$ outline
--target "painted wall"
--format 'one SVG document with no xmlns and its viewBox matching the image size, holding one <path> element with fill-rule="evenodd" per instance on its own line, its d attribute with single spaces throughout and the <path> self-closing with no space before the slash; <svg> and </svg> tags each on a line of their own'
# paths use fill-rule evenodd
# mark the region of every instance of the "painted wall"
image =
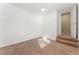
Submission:
<svg viewBox="0 0 79 59">
<path fill-rule="evenodd" d="M 44 15 L 43 16 L 43 23 L 42 26 L 43 24 L 42 29 L 43 37 L 47 37 L 52 39 L 55 40 L 57 36 L 57 11 L 55 10 L 56 11 L 51 11 Z"/>
<path fill-rule="evenodd" d="M 61 25 L 62 32 L 61 30 L 62 34 L 68 34 L 66 35 L 71 34 L 71 23 L 70 25 L 71 21 L 70 18 L 71 20 L 70 15 L 70 13 L 65 13 L 61 15 L 61 21 L 62 27 Z"/>
<path fill-rule="evenodd" d="M 15 6 L 8 4 L 0 4 L 0 47 L 6 46 L 12 44 L 24 41 L 34 38 L 42 36 L 41 35 L 40 28 L 41 30 L 40 26 L 41 28 L 41 15 L 34 14 L 26 11 Z"/>
<path fill-rule="evenodd" d="M 62 13 L 58 12 L 57 17 L 57 35 L 61 35 L 61 14 Z"/>
<path fill-rule="evenodd" d="M 57 11 L 52 11 L 44 15 L 40 15 L 32 13 L 20 8 L 10 4 L 0 4 L 0 47 L 8 46 L 9 45 L 24 41 L 30 40 L 30 39 L 39 37 L 46 36 L 47 37 L 55 40 L 57 35 Z"/>
<path fill-rule="evenodd" d="M 79 3 L 78 5 L 78 40 L 79 38 Z"/>
<path fill-rule="evenodd" d="M 71 34 L 75 39 L 76 37 L 76 5 L 72 7 L 74 8 L 71 9 Z"/>
</svg>

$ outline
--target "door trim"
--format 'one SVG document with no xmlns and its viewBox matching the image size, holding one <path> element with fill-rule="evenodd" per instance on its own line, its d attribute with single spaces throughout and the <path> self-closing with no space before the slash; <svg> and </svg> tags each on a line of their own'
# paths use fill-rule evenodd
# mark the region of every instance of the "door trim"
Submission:
<svg viewBox="0 0 79 59">
<path fill-rule="evenodd" d="M 78 39 L 78 3 L 76 6 L 76 39 Z"/>
</svg>

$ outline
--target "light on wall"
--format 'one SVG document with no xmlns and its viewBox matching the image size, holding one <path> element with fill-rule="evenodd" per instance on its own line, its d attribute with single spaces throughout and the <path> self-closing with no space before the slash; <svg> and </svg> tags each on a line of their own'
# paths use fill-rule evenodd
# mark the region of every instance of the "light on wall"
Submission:
<svg viewBox="0 0 79 59">
<path fill-rule="evenodd" d="M 41 11 L 45 11 L 45 8 L 42 8 Z"/>
<path fill-rule="evenodd" d="M 45 40 L 49 39 L 47 37 L 43 37 L 44 41 Z"/>
</svg>

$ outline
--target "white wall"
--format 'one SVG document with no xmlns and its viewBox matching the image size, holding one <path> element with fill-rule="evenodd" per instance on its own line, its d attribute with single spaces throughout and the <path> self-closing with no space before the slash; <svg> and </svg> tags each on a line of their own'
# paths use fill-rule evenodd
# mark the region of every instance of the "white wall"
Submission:
<svg viewBox="0 0 79 59">
<path fill-rule="evenodd" d="M 76 5 L 72 7 L 74 8 L 71 9 L 71 34 L 75 39 L 76 37 Z"/>
<path fill-rule="evenodd" d="M 43 22 L 42 26 L 43 24 L 42 28 L 42 32 L 44 37 L 47 37 L 52 39 L 55 40 L 57 36 L 57 11 L 56 10 L 54 11 L 48 12 L 47 14 L 43 15 Z"/>
<path fill-rule="evenodd" d="M 34 14 L 26 11 L 15 6 L 8 4 L 0 4 L 0 47 L 6 46 L 12 44 L 27 40 L 38 37 L 42 36 L 41 35 L 40 28 L 41 30 L 40 26 L 41 28 L 41 17 L 43 16 L 35 14 Z"/>
<path fill-rule="evenodd" d="M 24 41 L 30 40 L 30 39 L 39 37 L 46 36 L 47 37 L 55 40 L 57 36 L 57 11 L 55 10 L 56 11 L 52 11 L 44 15 L 40 15 L 32 13 L 20 8 L 10 4 L 0 4 L 0 47 L 8 46 L 9 45 Z"/>
<path fill-rule="evenodd" d="M 79 3 L 78 5 L 78 40 L 79 38 Z"/>
<path fill-rule="evenodd" d="M 61 14 L 62 13 L 58 12 L 57 19 L 57 35 L 61 35 Z"/>
</svg>

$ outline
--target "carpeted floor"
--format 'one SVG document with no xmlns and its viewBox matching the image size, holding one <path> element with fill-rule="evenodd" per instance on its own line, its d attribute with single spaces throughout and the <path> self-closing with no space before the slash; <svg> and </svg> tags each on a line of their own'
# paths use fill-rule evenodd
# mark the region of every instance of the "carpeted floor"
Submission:
<svg viewBox="0 0 79 59">
<path fill-rule="evenodd" d="M 33 39 L 35 40 L 31 40 L 20 43 L 13 45 L 2 48 L 0 48 L 0 54 L 3 55 L 79 55 L 79 48 L 76 48 L 71 46 L 65 45 L 61 43 L 54 41 L 56 42 L 52 41 L 52 43 L 48 44 L 46 47 L 42 48 L 40 48 L 39 44 L 37 39 Z"/>
</svg>

